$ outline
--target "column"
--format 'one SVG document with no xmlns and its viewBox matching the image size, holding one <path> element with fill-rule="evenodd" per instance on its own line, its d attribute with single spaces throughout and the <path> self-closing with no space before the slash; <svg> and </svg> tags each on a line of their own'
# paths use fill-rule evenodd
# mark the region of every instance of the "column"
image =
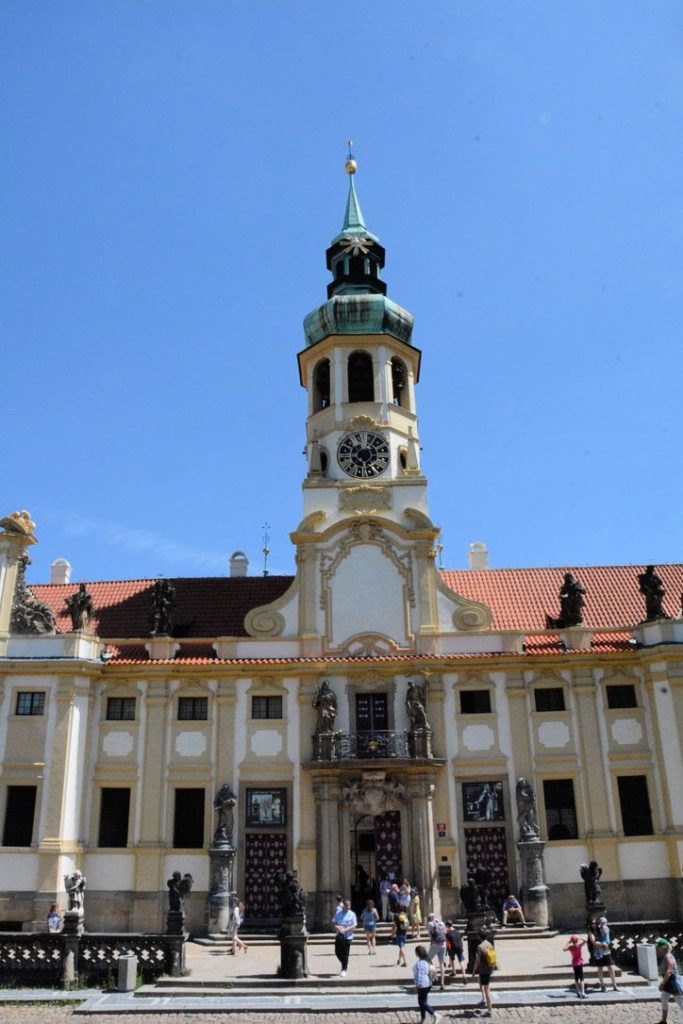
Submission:
<svg viewBox="0 0 683 1024">
<path fill-rule="evenodd" d="M 407 794 L 411 803 L 411 833 L 410 837 L 412 864 L 415 885 L 421 891 L 425 914 L 431 911 L 440 914 L 440 896 L 438 885 L 433 808 L 433 796 L 435 788 L 434 774 L 430 772 L 412 776 L 409 781 Z M 402 834 L 402 844 L 405 838 Z"/>
<path fill-rule="evenodd" d="M 339 772 L 313 776 L 313 791 L 316 803 L 316 883 L 315 906 L 315 928 L 328 928 L 336 907 L 335 896 L 341 889 L 344 874 L 342 870 L 341 857 L 342 845 Z"/>
</svg>

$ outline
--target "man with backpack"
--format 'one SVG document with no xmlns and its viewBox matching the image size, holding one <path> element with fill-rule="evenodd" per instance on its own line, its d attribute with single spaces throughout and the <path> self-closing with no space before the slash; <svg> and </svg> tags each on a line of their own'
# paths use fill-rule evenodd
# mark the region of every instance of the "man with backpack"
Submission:
<svg viewBox="0 0 683 1024">
<path fill-rule="evenodd" d="M 427 930 L 430 940 L 428 955 L 430 961 L 437 957 L 439 966 L 440 984 L 440 989 L 445 990 L 445 969 L 446 947 L 446 928 L 443 922 L 433 913 L 429 913 L 427 921 Z"/>
<path fill-rule="evenodd" d="M 467 985 L 467 978 L 465 966 L 465 958 L 462 938 L 457 928 L 452 921 L 446 921 L 446 947 L 448 956 L 450 960 L 452 973 L 455 978 L 456 970 L 456 963 L 462 974 L 463 984 Z"/>
<path fill-rule="evenodd" d="M 491 973 L 497 968 L 497 957 L 495 948 L 490 940 L 488 931 L 482 927 L 479 932 L 480 943 L 477 947 L 475 958 L 472 968 L 472 976 L 479 974 L 479 983 L 482 996 L 482 1006 L 485 1007 L 484 1016 L 491 1016 L 492 1004 L 490 990 L 490 983 Z"/>
</svg>

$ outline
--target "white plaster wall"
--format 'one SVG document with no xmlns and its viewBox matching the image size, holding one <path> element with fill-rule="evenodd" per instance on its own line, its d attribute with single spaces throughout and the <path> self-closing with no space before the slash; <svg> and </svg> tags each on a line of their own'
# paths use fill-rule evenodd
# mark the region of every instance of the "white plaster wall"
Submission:
<svg viewBox="0 0 683 1024">
<path fill-rule="evenodd" d="M 510 644 L 508 638 L 500 634 L 492 633 L 475 634 L 462 634 L 447 636 L 442 636 L 440 641 L 442 654 L 504 652 L 508 651 Z M 454 605 L 450 605 L 450 621 L 452 625 L 452 614 L 456 609 Z"/>
<path fill-rule="evenodd" d="M 164 878 L 169 879 L 174 871 L 179 870 L 181 874 L 190 873 L 193 877 L 195 890 L 207 891 L 209 887 L 209 861 L 208 854 L 201 855 L 171 855 L 164 857 Z"/>
<path fill-rule="evenodd" d="M 495 735 L 494 731 L 490 726 L 483 724 L 477 725 L 473 724 L 464 726 L 462 731 L 463 745 L 469 751 L 484 751 L 489 750 L 495 745 Z"/>
<path fill-rule="evenodd" d="M 640 743 L 644 734 L 640 723 L 637 719 L 631 718 L 626 719 L 617 719 L 611 723 L 611 732 L 614 742 L 620 745 L 634 745 Z"/>
<path fill-rule="evenodd" d="M 188 730 L 177 733 L 175 740 L 175 752 L 182 757 L 198 757 L 204 754 L 207 748 L 207 739 L 205 734 L 197 730 Z"/>
<path fill-rule="evenodd" d="M 83 871 L 88 883 L 88 889 L 108 891 L 128 891 L 135 888 L 135 859 L 134 855 L 121 853 L 123 854 L 86 854 Z"/>
<path fill-rule="evenodd" d="M 548 749 L 565 747 L 569 742 L 570 734 L 568 726 L 563 722 L 553 721 L 548 722 L 543 722 L 538 728 L 538 738 L 541 745 Z"/>
<path fill-rule="evenodd" d="M 371 632 L 381 633 L 390 637 L 403 646 L 407 643 L 405 624 L 403 589 L 404 580 L 396 567 L 377 545 L 355 545 L 340 563 L 334 576 L 330 582 L 330 609 L 334 643 L 338 645 L 356 634 Z"/>
<path fill-rule="evenodd" d="M 300 652 L 300 644 L 298 639 L 289 640 L 281 637 L 270 639 L 244 639 L 235 644 L 235 656 L 247 658 L 282 657 L 297 657 Z"/>
<path fill-rule="evenodd" d="M 573 882 L 583 884 L 579 871 L 581 864 L 588 863 L 590 859 L 587 846 L 582 845 L 560 846 L 553 845 L 546 845 L 544 853 L 545 877 L 548 885 Z"/>
<path fill-rule="evenodd" d="M 666 843 L 657 841 L 635 842 L 631 843 L 623 839 L 618 846 L 618 858 L 621 876 L 625 879 L 667 878 L 670 874 Z"/>
<path fill-rule="evenodd" d="M 272 757 L 277 756 L 281 752 L 283 744 L 281 733 L 276 730 L 260 729 L 252 733 L 250 745 L 252 754 L 261 757 Z"/>
<path fill-rule="evenodd" d="M 36 891 L 38 886 L 38 877 L 39 859 L 38 854 L 28 852 L 16 853 L 11 853 L 0 850 L 0 884 L 3 889 L 9 891 Z"/>
<path fill-rule="evenodd" d="M 134 744 L 134 738 L 132 733 L 127 731 L 110 731 L 104 734 L 102 741 L 102 748 L 104 753 L 111 757 L 124 757 L 132 752 Z"/>
</svg>

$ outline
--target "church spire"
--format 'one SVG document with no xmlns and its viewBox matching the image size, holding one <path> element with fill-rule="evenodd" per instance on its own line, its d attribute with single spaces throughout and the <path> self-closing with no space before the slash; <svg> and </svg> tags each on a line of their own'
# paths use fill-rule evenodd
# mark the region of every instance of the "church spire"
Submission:
<svg viewBox="0 0 683 1024">
<path fill-rule="evenodd" d="M 385 252 L 377 237 L 368 231 L 355 189 L 354 178 L 357 168 L 357 163 L 351 151 L 351 141 L 345 169 L 349 177 L 349 188 L 342 230 L 332 241 L 330 248 L 326 252 L 327 266 L 332 272 L 334 280 L 327 286 L 328 299 L 337 294 L 370 293 L 386 294 L 386 284 L 379 279 L 379 272 L 384 266 Z"/>
</svg>

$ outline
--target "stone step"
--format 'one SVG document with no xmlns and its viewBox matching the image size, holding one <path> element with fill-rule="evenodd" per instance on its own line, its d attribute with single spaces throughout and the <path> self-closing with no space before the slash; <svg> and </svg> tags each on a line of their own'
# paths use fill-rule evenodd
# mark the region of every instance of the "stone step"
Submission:
<svg viewBox="0 0 683 1024">
<path fill-rule="evenodd" d="M 529 926 L 525 928 L 515 926 L 506 928 L 501 928 L 496 931 L 495 941 L 524 940 L 553 938 L 560 934 L 558 930 L 546 929 L 536 926 Z M 279 944 L 277 933 L 266 934 L 258 933 L 240 932 L 240 937 L 243 942 L 256 947 L 261 947 Z M 191 941 L 200 946 L 219 948 L 228 948 L 231 944 L 231 940 L 224 936 L 218 938 L 210 936 L 194 936 Z M 308 944 L 323 945 L 330 942 L 333 937 L 331 933 L 309 933 Z M 391 944 L 390 929 L 387 925 L 377 928 L 377 935 L 378 945 Z M 424 943 L 428 941 L 426 935 L 422 934 L 420 938 L 416 940 L 409 936 L 408 942 L 420 941 Z M 360 942 L 365 940 L 360 927 L 356 933 L 356 940 Z M 461 935 L 465 936 L 463 928 Z"/>
</svg>

